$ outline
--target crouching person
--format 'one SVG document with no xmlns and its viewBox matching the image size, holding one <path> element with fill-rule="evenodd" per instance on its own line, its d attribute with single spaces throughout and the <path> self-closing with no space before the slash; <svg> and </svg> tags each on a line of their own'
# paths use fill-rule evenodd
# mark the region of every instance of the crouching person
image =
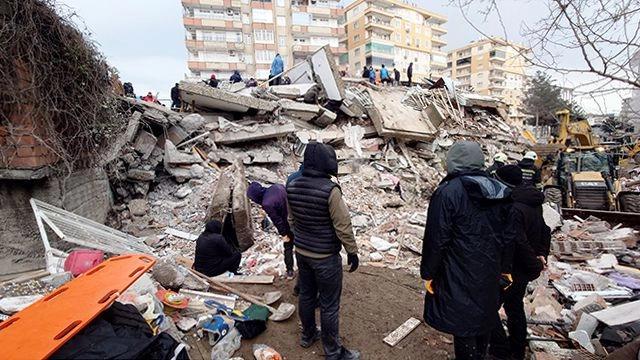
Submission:
<svg viewBox="0 0 640 360">
<path fill-rule="evenodd" d="M 238 269 L 241 261 L 241 253 L 222 236 L 222 222 L 213 220 L 206 223 L 205 230 L 198 238 L 196 242 L 195 258 L 193 268 L 197 271 L 208 276 L 216 276 L 228 272 L 238 273 Z"/>
<path fill-rule="evenodd" d="M 500 284 L 503 278 L 510 278 L 507 267 L 510 262 L 508 238 L 504 233 L 509 213 L 509 189 L 483 171 L 484 156 L 478 143 L 464 141 L 454 144 L 447 154 L 447 174 L 434 193 L 429 203 L 420 270 L 427 291 L 425 301 L 424 315 L 426 323 L 438 330 L 453 335 L 456 360 L 484 359 L 491 332 L 498 318 Z"/>
<path fill-rule="evenodd" d="M 343 245 L 346 251 L 351 273 L 357 269 L 359 261 L 348 208 L 342 199 L 342 194 L 339 186 L 331 180 L 331 175 L 337 175 L 337 161 L 334 149 L 327 145 L 311 141 L 305 150 L 302 175 L 287 184 L 287 198 L 289 210 L 289 219 L 293 230 L 296 256 L 298 266 L 299 304 L 299 314 L 303 329 L 300 345 L 308 349 L 318 338 L 321 338 L 326 358 L 332 360 L 343 360 L 360 359 L 358 351 L 347 350 L 342 344 L 339 334 L 339 314 L 343 272 L 340 251 Z M 318 301 L 320 306 L 321 332 L 316 327 L 315 311 Z"/>
</svg>

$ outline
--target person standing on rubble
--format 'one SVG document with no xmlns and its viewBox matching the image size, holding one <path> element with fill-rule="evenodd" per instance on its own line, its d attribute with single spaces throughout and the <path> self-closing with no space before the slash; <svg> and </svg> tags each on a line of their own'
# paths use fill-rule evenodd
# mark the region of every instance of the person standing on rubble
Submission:
<svg viewBox="0 0 640 360">
<path fill-rule="evenodd" d="M 234 71 L 229 80 L 233 83 L 238 83 L 243 81 L 241 76 L 238 70 L 234 70 Z"/>
<path fill-rule="evenodd" d="M 544 222 L 542 206 L 544 199 L 544 194 L 531 185 L 523 182 L 522 171 L 517 165 L 506 165 L 496 171 L 496 178 L 512 189 L 511 197 L 513 201 L 511 213 L 511 222 L 513 227 L 514 243 L 513 266 L 513 284 L 503 293 L 504 307 L 507 317 L 508 339 L 500 320 L 495 328 L 491 337 L 489 353 L 499 359 L 512 359 L 523 360 L 525 356 L 527 329 L 527 321 L 524 308 L 523 301 L 529 281 L 535 280 L 546 266 L 546 260 L 550 252 L 551 230 Z"/>
<path fill-rule="evenodd" d="M 542 188 L 541 173 L 539 168 L 534 164 L 538 157 L 534 151 L 527 151 L 522 160 L 518 164 L 522 172 L 523 183 L 534 186 L 539 190 L 543 189 Z"/>
<path fill-rule="evenodd" d="M 375 84 L 376 82 L 376 72 L 371 65 L 369 68 L 369 79 L 370 83 Z"/>
<path fill-rule="evenodd" d="M 343 246 L 347 253 L 347 263 L 351 266 L 349 272 L 355 271 L 359 264 L 358 251 L 352 228 L 349 210 L 343 200 L 340 187 L 330 179 L 337 174 L 337 160 L 335 150 L 328 145 L 312 141 L 305 147 L 302 176 L 291 181 L 286 187 L 289 210 L 289 220 L 294 233 L 294 242 L 299 274 L 299 314 L 303 329 L 300 345 L 305 348 L 310 347 L 317 339 L 321 337 L 326 360 L 353 360 L 361 358 L 359 352 L 346 349 L 342 344 L 339 334 L 339 312 L 343 272 L 340 251 Z M 316 328 L 315 309 L 320 302 L 321 331 Z"/>
<path fill-rule="evenodd" d="M 238 269 L 241 261 L 241 252 L 233 246 L 226 240 L 222 234 L 222 223 L 217 220 L 212 220 L 206 223 L 204 232 L 200 235 L 196 241 L 195 257 L 193 267 L 195 270 L 207 276 L 216 276 L 228 272 L 238 273 Z"/>
<path fill-rule="evenodd" d="M 365 65 L 363 68 L 362 74 L 362 78 L 368 79 L 369 77 L 369 70 Z"/>
<path fill-rule="evenodd" d="M 279 76 L 284 70 L 284 64 L 282 59 L 279 53 L 277 53 L 271 65 L 270 74 L 269 79 L 274 78 L 272 77 L 278 76 L 278 77 L 274 79 L 272 79 L 269 83 L 270 86 L 275 85 L 280 85 L 281 83 L 281 76 Z"/>
<path fill-rule="evenodd" d="M 390 82 L 390 78 L 388 70 L 383 63 L 381 66 L 380 72 L 381 84 L 387 84 Z"/>
<path fill-rule="evenodd" d="M 494 161 L 492 165 L 486 171 L 490 176 L 495 177 L 496 171 L 497 170 L 505 165 L 508 160 L 508 159 L 507 155 L 501 152 L 499 152 L 494 155 L 493 159 Z"/>
<path fill-rule="evenodd" d="M 180 92 L 178 83 L 175 83 L 175 86 L 171 89 L 170 93 L 172 102 L 171 108 L 174 109 L 180 109 L 181 105 Z"/>
<path fill-rule="evenodd" d="M 279 235 L 283 238 L 284 244 L 284 257 L 286 269 L 286 277 L 290 279 L 294 278 L 293 239 L 293 234 L 288 222 L 287 201 L 287 195 L 285 187 L 280 184 L 275 184 L 267 188 L 263 187 L 259 182 L 252 182 L 247 189 L 247 196 L 254 202 L 262 207 L 276 228 Z"/>
<path fill-rule="evenodd" d="M 400 80 L 401 76 L 400 71 L 396 68 L 394 66 L 394 84 L 395 86 L 399 86 L 400 84 Z"/>
<path fill-rule="evenodd" d="M 407 74 L 409 86 L 410 87 L 412 86 L 412 82 L 413 68 L 413 62 L 411 62 L 408 67 L 407 70 Z"/>
<path fill-rule="evenodd" d="M 456 360 L 484 359 L 491 332 L 498 320 L 499 298 L 501 283 L 507 285 L 510 277 L 511 253 L 509 227 L 505 227 L 509 220 L 510 200 L 510 191 L 508 187 L 483 172 L 484 158 L 480 145 L 476 142 L 463 141 L 455 143 L 448 152 L 446 162 L 447 174 L 434 193 L 429 203 L 420 270 L 426 287 L 424 317 L 427 324 L 442 332 L 453 334 Z"/>
<path fill-rule="evenodd" d="M 211 74 L 210 78 L 207 82 L 208 85 L 214 88 L 217 88 L 219 83 L 219 82 L 216 78 L 215 74 Z"/>
</svg>

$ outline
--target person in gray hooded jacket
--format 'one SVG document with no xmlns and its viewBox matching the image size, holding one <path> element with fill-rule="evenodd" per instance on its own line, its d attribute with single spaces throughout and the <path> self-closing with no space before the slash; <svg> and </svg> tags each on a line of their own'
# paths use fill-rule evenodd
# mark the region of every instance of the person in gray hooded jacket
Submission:
<svg viewBox="0 0 640 360">
<path fill-rule="evenodd" d="M 434 193 L 429 203 L 420 270 L 426 289 L 424 316 L 426 322 L 437 330 L 454 335 L 454 346 L 456 359 L 484 359 L 491 331 L 497 322 L 500 289 L 509 286 L 512 254 L 510 218 L 510 189 L 483 171 L 484 156 L 478 143 L 465 141 L 455 143 L 447 154 L 447 174 Z"/>
</svg>

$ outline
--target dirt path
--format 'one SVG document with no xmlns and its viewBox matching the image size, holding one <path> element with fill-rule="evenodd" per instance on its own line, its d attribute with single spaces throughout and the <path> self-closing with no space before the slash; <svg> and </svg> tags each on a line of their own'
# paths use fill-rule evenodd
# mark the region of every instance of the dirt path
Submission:
<svg viewBox="0 0 640 360">
<path fill-rule="evenodd" d="M 452 352 L 451 338 L 422 324 L 394 348 L 383 343 L 382 339 L 411 316 L 422 319 L 423 307 L 423 298 L 420 279 L 402 270 L 395 270 L 362 266 L 357 272 L 350 274 L 345 272 L 344 276 L 341 309 L 341 335 L 346 346 L 361 351 L 363 359 L 447 359 Z M 267 331 L 255 339 L 242 341 L 242 347 L 235 355 L 247 360 L 254 359 L 251 350 L 253 343 L 265 343 L 278 351 L 288 360 L 324 359 L 320 341 L 308 349 L 301 348 L 298 343 L 300 333 L 297 312 L 290 320 L 281 323 L 269 322 Z M 292 295 L 293 282 L 277 280 L 275 286 L 283 292 L 283 301 L 297 304 L 297 298 Z M 211 359 L 206 350 L 208 344 L 201 355 L 197 349 L 191 351 L 192 359 Z M 255 293 L 272 290 L 270 286 L 254 286 L 244 288 Z"/>
</svg>

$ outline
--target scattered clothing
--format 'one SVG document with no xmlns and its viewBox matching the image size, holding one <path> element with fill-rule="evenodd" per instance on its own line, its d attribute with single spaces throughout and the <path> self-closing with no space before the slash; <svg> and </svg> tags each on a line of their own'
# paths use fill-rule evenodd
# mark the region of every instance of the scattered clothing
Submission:
<svg viewBox="0 0 640 360">
<path fill-rule="evenodd" d="M 237 273 L 241 260 L 241 253 L 226 240 L 222 234 L 222 223 L 216 220 L 212 220 L 207 223 L 205 227 L 205 231 L 200 235 L 196 241 L 195 259 L 193 267 L 197 271 L 209 276 L 216 276 L 224 273 L 228 271 Z"/>
</svg>

